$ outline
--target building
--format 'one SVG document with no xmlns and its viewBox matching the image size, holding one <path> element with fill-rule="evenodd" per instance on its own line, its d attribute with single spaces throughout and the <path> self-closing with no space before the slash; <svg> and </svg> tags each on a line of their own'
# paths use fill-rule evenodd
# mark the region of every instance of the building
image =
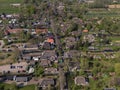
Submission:
<svg viewBox="0 0 120 90">
<path fill-rule="evenodd" d="M 26 71 L 27 66 L 28 68 L 28 63 L 26 62 L 19 62 L 17 63 L 5 65 L 0 66 L 0 73 L 4 73 L 2 74 L 9 73 L 25 73 Z"/>
<path fill-rule="evenodd" d="M 88 81 L 83 77 L 82 76 L 79 76 L 75 77 L 74 81 L 76 85 L 80 85 L 85 86 L 89 85 Z"/>
<path fill-rule="evenodd" d="M 56 85 L 55 84 L 55 82 L 53 78 L 45 78 L 39 83 L 39 87 L 41 87 L 43 89 L 47 88 L 49 85 L 52 86 Z"/>
</svg>

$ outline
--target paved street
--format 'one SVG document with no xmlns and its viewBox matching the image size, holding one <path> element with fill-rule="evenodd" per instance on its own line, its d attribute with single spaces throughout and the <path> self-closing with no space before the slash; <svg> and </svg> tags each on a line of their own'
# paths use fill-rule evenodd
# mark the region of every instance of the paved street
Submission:
<svg viewBox="0 0 120 90">
<path fill-rule="evenodd" d="M 5 44 L 3 40 L 0 40 L 0 51 L 4 45 Z"/>
<path fill-rule="evenodd" d="M 62 50 L 59 48 L 61 48 L 61 44 L 59 38 L 58 40 L 57 32 L 57 28 L 56 30 L 55 25 L 53 19 L 51 19 L 51 27 L 55 36 L 55 40 L 57 48 L 57 52 L 58 51 Z M 65 80 L 64 72 L 62 68 L 59 66 L 59 80 L 60 86 L 60 90 L 64 90 Z M 62 57 L 63 56 L 59 55 L 59 59 L 62 59 Z"/>
</svg>

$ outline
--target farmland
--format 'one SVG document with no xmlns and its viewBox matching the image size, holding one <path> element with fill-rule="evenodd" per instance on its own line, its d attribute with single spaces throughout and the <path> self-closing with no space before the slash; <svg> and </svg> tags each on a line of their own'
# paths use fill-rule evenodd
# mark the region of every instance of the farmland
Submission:
<svg viewBox="0 0 120 90">
<path fill-rule="evenodd" d="M 0 13 L 18 13 L 19 12 L 19 8 L 17 8 L 10 6 L 10 4 L 17 3 L 22 3 L 24 1 L 22 0 L 0 0 Z"/>
<path fill-rule="evenodd" d="M 120 17 L 119 14 L 120 14 L 120 10 L 118 9 L 89 9 L 87 14 L 84 16 L 89 17 L 98 17 L 96 16 L 103 17 Z"/>
</svg>

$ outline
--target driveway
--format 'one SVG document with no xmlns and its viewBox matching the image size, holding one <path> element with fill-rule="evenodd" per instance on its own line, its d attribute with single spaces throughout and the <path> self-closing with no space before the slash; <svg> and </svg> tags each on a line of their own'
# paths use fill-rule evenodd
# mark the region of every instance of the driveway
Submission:
<svg viewBox="0 0 120 90">
<path fill-rule="evenodd" d="M 2 48 L 5 44 L 3 40 L 0 40 L 0 50 L 2 50 Z"/>
</svg>

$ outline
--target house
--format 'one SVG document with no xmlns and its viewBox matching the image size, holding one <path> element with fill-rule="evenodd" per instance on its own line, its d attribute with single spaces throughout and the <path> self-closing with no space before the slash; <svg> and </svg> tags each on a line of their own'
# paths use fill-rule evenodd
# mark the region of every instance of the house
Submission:
<svg viewBox="0 0 120 90">
<path fill-rule="evenodd" d="M 74 23 L 77 23 L 79 25 L 83 25 L 83 23 L 84 23 L 82 19 L 77 17 L 73 17 L 73 19 L 72 19 Z M 77 30 L 80 31 L 82 34 L 82 30 Z"/>
<path fill-rule="evenodd" d="M 93 46 L 89 46 L 88 49 L 90 51 L 98 51 L 98 48 Z"/>
<path fill-rule="evenodd" d="M 23 47 L 24 50 L 38 50 L 39 48 L 40 47 L 36 44 L 25 44 Z"/>
<path fill-rule="evenodd" d="M 44 34 L 48 33 L 48 30 L 46 29 L 35 29 L 36 34 Z"/>
<path fill-rule="evenodd" d="M 39 87 L 40 87 L 44 89 L 48 87 L 50 84 L 50 86 L 54 86 L 55 84 L 55 80 L 52 78 L 45 78 L 39 83 Z"/>
<path fill-rule="evenodd" d="M 46 59 L 42 59 L 41 61 L 40 59 L 40 66 L 44 67 L 48 67 L 51 66 L 51 61 Z"/>
<path fill-rule="evenodd" d="M 54 44 L 54 39 L 49 38 L 45 41 L 51 44 Z"/>
<path fill-rule="evenodd" d="M 43 55 L 39 58 L 43 59 L 47 59 L 51 61 L 55 61 L 57 58 L 57 56 L 55 50 L 46 50 L 41 54 Z"/>
<path fill-rule="evenodd" d="M 78 70 L 80 70 L 80 63 L 78 62 L 69 62 L 69 70 L 73 72 L 73 71 Z"/>
<path fill-rule="evenodd" d="M 119 86 L 120 86 L 120 77 L 118 77 L 113 80 L 115 80 L 115 84 Z"/>
<path fill-rule="evenodd" d="M 46 36 L 47 38 L 54 39 L 54 37 L 55 37 L 53 33 L 49 32 L 48 32 Z"/>
<path fill-rule="evenodd" d="M 59 6 L 56 8 L 60 11 L 63 10 L 65 6 L 64 5 L 63 3 L 59 3 Z"/>
<path fill-rule="evenodd" d="M 80 36 L 82 34 L 81 30 L 77 30 L 79 31 L 72 31 L 71 34 L 73 36 Z"/>
<path fill-rule="evenodd" d="M 22 59 L 25 60 L 30 60 L 28 61 L 32 60 L 36 61 L 40 60 L 41 55 L 42 57 L 42 52 L 38 50 L 39 51 L 34 50 L 36 51 L 32 50 L 29 51 L 28 49 L 26 52 L 26 50 L 22 52 Z"/>
<path fill-rule="evenodd" d="M 14 75 L 6 75 L 5 78 L 5 80 L 12 81 L 14 80 Z"/>
<path fill-rule="evenodd" d="M 64 58 L 76 58 L 81 56 L 81 52 L 80 52 L 76 50 L 71 50 L 64 53 Z"/>
<path fill-rule="evenodd" d="M 89 85 L 88 81 L 83 77 L 82 76 L 79 76 L 75 77 L 74 81 L 76 85 L 80 85 L 85 86 Z"/>
<path fill-rule="evenodd" d="M 50 67 L 52 68 L 45 68 L 44 73 L 45 74 L 51 74 L 49 75 L 54 74 L 58 74 L 58 72 L 57 68 Z"/>
<path fill-rule="evenodd" d="M 86 29 L 81 32 L 85 33 L 88 33 L 90 31 Z"/>
<path fill-rule="evenodd" d="M 90 34 L 87 35 L 86 34 L 83 38 L 83 41 L 85 42 L 89 41 L 87 42 L 92 43 L 96 40 L 95 39 L 94 35 Z"/>
<path fill-rule="evenodd" d="M 28 82 L 28 80 L 29 80 L 27 76 L 17 76 L 15 79 L 16 82 Z"/>
<path fill-rule="evenodd" d="M 62 22 L 60 26 L 61 26 L 61 32 L 64 36 L 67 31 L 70 25 L 71 25 L 70 22 L 64 23 Z"/>
<path fill-rule="evenodd" d="M 6 79 L 5 78 L 4 76 L 0 76 L 0 82 L 2 82 Z"/>
<path fill-rule="evenodd" d="M 104 90 L 117 90 L 114 88 L 104 88 Z"/>
<path fill-rule="evenodd" d="M 22 58 L 24 60 L 32 60 L 32 57 L 28 55 L 23 55 Z"/>
<path fill-rule="evenodd" d="M 36 56 L 31 58 L 35 61 L 37 61 L 41 58 L 38 56 L 39 57 Z"/>
<path fill-rule="evenodd" d="M 66 49 L 69 48 L 73 48 L 75 46 L 76 42 L 76 38 L 74 37 L 66 37 L 64 41 L 66 44 Z"/>
<path fill-rule="evenodd" d="M 31 29 L 30 33 L 32 34 L 30 35 L 36 35 L 35 29 Z"/>
<path fill-rule="evenodd" d="M 43 49 L 50 50 L 51 48 L 51 46 L 49 42 L 44 42 L 43 46 L 42 47 Z"/>
<path fill-rule="evenodd" d="M 5 65 L 0 66 L 0 73 L 4 73 L 2 74 L 9 73 L 26 73 L 26 68 L 28 67 L 28 63 L 26 62 L 19 62 L 17 63 Z"/>
</svg>

